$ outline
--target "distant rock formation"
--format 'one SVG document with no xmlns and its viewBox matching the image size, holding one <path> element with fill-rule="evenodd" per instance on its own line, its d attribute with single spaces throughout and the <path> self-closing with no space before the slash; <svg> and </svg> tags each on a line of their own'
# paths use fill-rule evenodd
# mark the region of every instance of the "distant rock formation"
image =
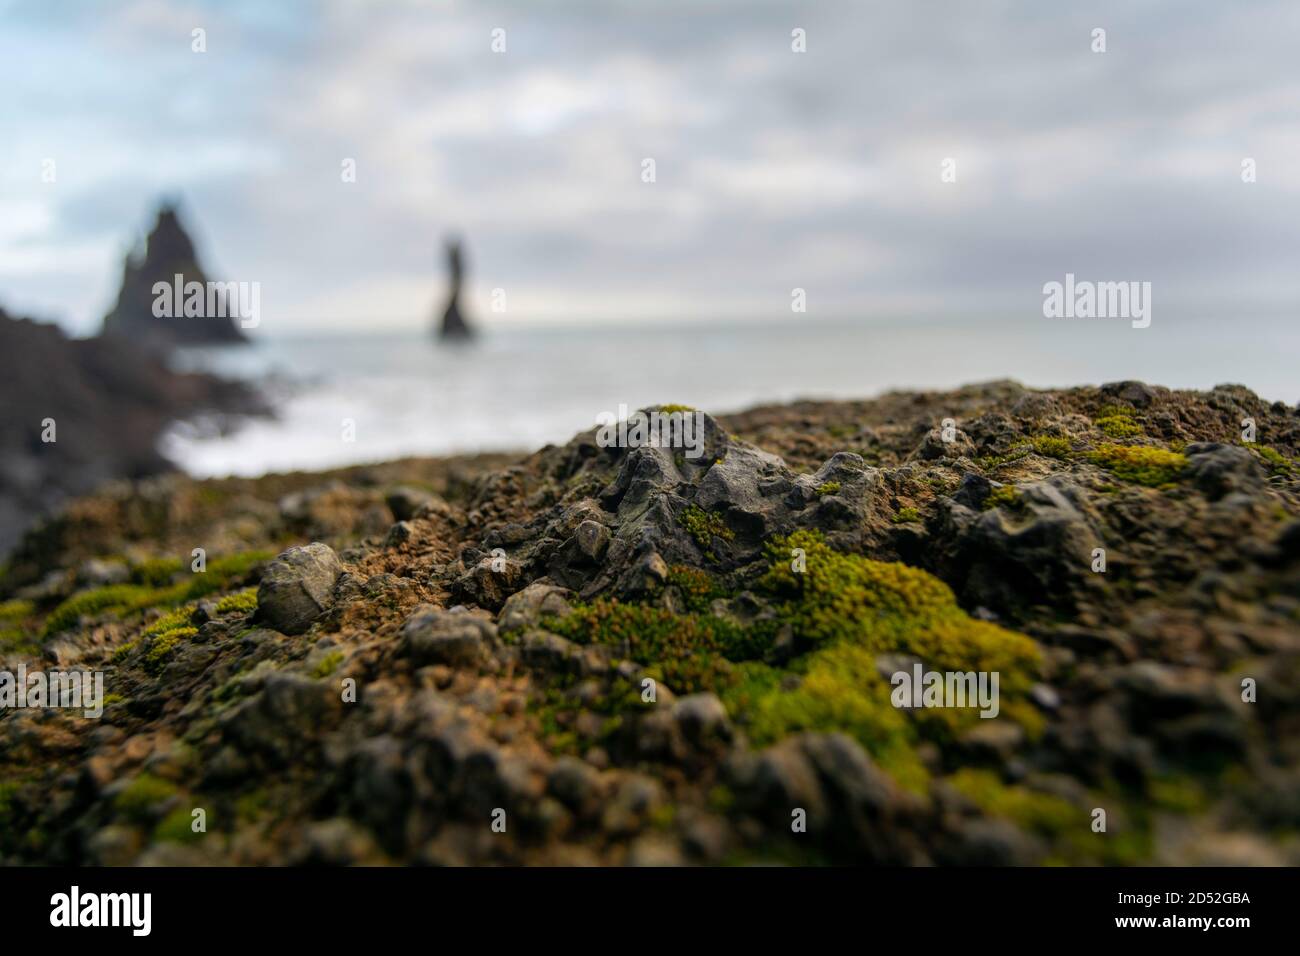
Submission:
<svg viewBox="0 0 1300 956">
<path fill-rule="evenodd" d="M 198 261 L 193 242 L 183 227 L 173 206 L 165 203 L 161 206 L 142 255 L 129 254 L 124 263 L 122 284 L 116 304 L 103 322 L 103 334 L 119 336 L 151 349 L 165 349 L 175 345 L 226 344 L 248 342 L 236 319 L 228 312 L 222 315 L 185 316 L 177 306 L 173 315 L 155 316 L 154 304 L 157 298 L 154 288 L 159 281 L 173 286 L 177 275 L 183 276 L 182 283 L 198 282 L 207 288 L 208 276 Z"/>
<path fill-rule="evenodd" d="M 245 386 L 203 374 L 180 374 L 170 371 L 158 357 L 117 336 L 70 340 L 57 326 L 13 317 L 0 308 L 0 406 L 6 411 L 0 422 L 0 555 L 12 547 L 26 528 L 70 497 L 90 492 L 113 478 L 137 478 L 169 470 L 173 467 L 154 447 L 170 420 L 206 412 L 239 415 L 266 411 L 262 401 Z"/>
<path fill-rule="evenodd" d="M 463 276 L 463 261 L 461 244 L 456 240 L 449 240 L 446 244 L 450 285 L 449 300 L 443 314 L 439 332 L 439 339 L 443 341 L 466 342 L 474 339 L 474 332 L 462 315 L 459 301 Z"/>
</svg>

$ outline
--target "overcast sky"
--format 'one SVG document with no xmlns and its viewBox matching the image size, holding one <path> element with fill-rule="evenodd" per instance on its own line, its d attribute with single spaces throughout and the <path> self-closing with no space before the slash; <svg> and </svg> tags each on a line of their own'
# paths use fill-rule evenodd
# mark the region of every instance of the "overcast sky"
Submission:
<svg viewBox="0 0 1300 956">
<path fill-rule="evenodd" d="M 425 328 L 440 296 L 442 235 L 453 229 L 465 235 L 476 310 L 486 319 L 490 289 L 505 288 L 509 322 L 788 317 L 792 287 L 806 288 L 810 316 L 862 317 L 937 314 L 1040 315 L 1043 283 L 1064 277 L 1152 281 L 1157 309 L 1235 319 L 1293 309 L 1300 299 L 1300 3 L 1194 2 L 708 3 L 270 2 L 0 0 L 0 305 L 91 332 L 113 301 L 124 251 L 143 234 L 159 196 L 176 194 L 214 277 L 262 283 L 262 332 L 375 326 Z M 1258 182 L 1242 183 L 1243 158 L 1256 160 Z M 806 30 L 807 53 L 791 52 L 793 29 Z M 357 182 L 341 182 L 343 159 L 356 159 Z M 191 52 L 193 29 L 205 29 L 207 53 Z M 644 158 L 655 159 L 657 182 L 641 182 Z M 941 182 L 941 163 L 954 158 L 957 182 Z M 1092 52 L 1095 27 L 1105 28 L 1107 53 Z M 491 51 L 493 29 L 505 30 L 506 53 Z M 45 159 L 55 160 L 56 182 L 41 182 Z"/>
</svg>

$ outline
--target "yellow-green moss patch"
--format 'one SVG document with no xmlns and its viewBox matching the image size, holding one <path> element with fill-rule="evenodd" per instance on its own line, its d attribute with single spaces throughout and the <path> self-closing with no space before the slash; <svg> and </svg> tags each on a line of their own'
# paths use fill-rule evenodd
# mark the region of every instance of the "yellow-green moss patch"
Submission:
<svg viewBox="0 0 1300 956">
<path fill-rule="evenodd" d="M 1111 444 L 1103 444 L 1089 456 L 1091 461 L 1108 470 L 1123 480 L 1138 484 L 1155 487 L 1171 484 L 1178 480 L 1188 465 L 1188 459 L 1184 455 L 1159 448 Z"/>
<path fill-rule="evenodd" d="M 216 614 L 222 614 L 238 612 L 246 614 L 255 611 L 258 605 L 257 588 L 247 588 L 225 596 L 218 601 L 215 608 Z"/>
</svg>

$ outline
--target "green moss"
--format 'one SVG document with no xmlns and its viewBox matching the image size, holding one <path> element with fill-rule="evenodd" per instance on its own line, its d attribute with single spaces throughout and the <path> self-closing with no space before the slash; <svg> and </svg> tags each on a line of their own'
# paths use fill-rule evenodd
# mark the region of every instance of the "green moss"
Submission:
<svg viewBox="0 0 1300 956">
<path fill-rule="evenodd" d="M 671 414 L 681 412 L 692 412 L 696 410 L 693 407 L 688 405 L 671 403 L 659 406 L 659 411 L 665 414 Z"/>
<path fill-rule="evenodd" d="M 931 670 L 998 672 L 1002 718 L 1022 724 L 1032 738 L 1042 724 L 1027 695 L 1039 671 L 1042 655 L 1031 639 L 966 615 L 945 583 L 920 569 L 834 551 L 818 533 L 800 532 L 769 543 L 770 567 L 755 585 L 771 597 L 773 614 L 746 625 L 704 614 L 716 586 L 706 574 L 677 567 L 670 574 L 686 596 L 690 613 L 678 615 L 659 607 L 604 600 L 577 606 L 569 616 L 546 623 L 550 629 L 577 642 L 603 644 L 636 661 L 678 693 L 715 691 L 755 745 L 769 744 L 798 731 L 844 732 L 854 737 L 905 786 L 923 789 L 927 775 L 915 749 L 920 737 L 947 740 L 980 720 L 976 708 L 938 708 L 908 711 L 893 707 L 890 684 L 879 674 L 877 656 L 888 652 L 916 656 Z M 550 745 L 577 748 L 573 722 L 583 707 L 559 691 L 536 706 Z M 640 704 L 634 687 L 585 708 L 616 715 Z M 765 661 L 779 632 L 789 636 L 795 658 L 782 668 Z M 795 572 L 786 559 L 792 548 L 803 548 L 805 571 Z"/>
<path fill-rule="evenodd" d="M 1072 452 L 1071 444 L 1068 439 L 1056 436 L 1040 435 L 1030 439 L 1030 446 L 1034 452 L 1042 456 L 1062 460 L 1068 459 Z"/>
<path fill-rule="evenodd" d="M 177 647 L 185 640 L 197 634 L 197 629 L 192 627 L 182 627 L 168 631 L 153 639 L 143 658 L 142 666 L 149 674 L 156 676 L 161 673 L 163 669 L 174 654 Z"/>
<path fill-rule="evenodd" d="M 31 654 L 39 651 L 39 641 L 28 621 L 35 615 L 35 602 L 19 599 L 13 599 L 0 603 L 0 651 L 6 651 L 22 654 Z"/>
<path fill-rule="evenodd" d="M 1091 828 L 1092 817 L 1088 809 L 1076 806 L 1057 796 L 1003 783 L 992 771 L 965 768 L 948 777 L 947 782 L 990 816 L 1000 817 L 1044 838 L 1052 848 L 1047 863 L 1125 865 L 1150 857 L 1150 834 L 1139 827 L 1127 827 L 1103 833 L 1094 833 Z"/>
<path fill-rule="evenodd" d="M 713 545 L 715 538 L 727 541 L 734 539 L 734 534 L 725 524 L 720 514 L 707 512 L 695 505 L 686 507 L 678 521 L 710 560 L 714 560 Z"/>
<path fill-rule="evenodd" d="M 153 836 L 156 841 L 183 844 L 193 844 L 203 839 L 206 834 L 202 832 L 195 832 L 192 827 L 193 823 L 193 808 L 181 806 L 171 811 L 155 828 Z"/>
<path fill-rule="evenodd" d="M 1287 477 L 1294 477 L 1300 473 L 1300 466 L 1288 459 L 1271 446 L 1247 445 L 1259 457 L 1269 469 L 1272 474 Z"/>
<path fill-rule="evenodd" d="M 0 603 L 0 621 L 19 621 L 34 615 L 35 605 L 31 600 L 13 599 Z"/>
<path fill-rule="evenodd" d="M 33 639 L 22 628 L 6 627 L 0 627 L 0 650 L 10 651 L 21 654 L 32 654 L 38 652 L 40 647 L 39 642 Z"/>
<path fill-rule="evenodd" d="M 1000 508 L 1017 509 L 1024 506 L 1016 488 L 1011 485 L 1002 485 L 989 491 L 983 503 L 983 510 L 990 510 L 994 508 Z"/>
<path fill-rule="evenodd" d="M 1151 779 L 1147 783 L 1147 791 L 1149 800 L 1154 807 L 1170 812 L 1185 814 L 1201 814 L 1209 807 L 1209 798 L 1200 783 L 1189 777 L 1160 777 Z"/>
<path fill-rule="evenodd" d="M 1056 836 L 1076 827 L 1085 830 L 1089 829 L 1089 816 L 1085 811 L 1075 807 L 1061 798 L 1002 783 L 992 771 L 967 768 L 958 771 L 947 779 L 948 783 L 987 813 L 1008 819 L 1027 829 L 1045 836 Z"/>
<path fill-rule="evenodd" d="M 716 812 L 725 814 L 730 812 L 735 806 L 736 800 L 734 792 L 727 785 L 719 784 L 711 788 L 707 796 L 708 806 Z"/>
<path fill-rule="evenodd" d="M 157 557 L 141 561 L 132 568 L 131 577 L 135 583 L 152 587 L 159 587 L 169 583 L 186 566 L 185 562 L 178 558 L 166 557 Z"/>
<path fill-rule="evenodd" d="M 901 507 L 891 518 L 892 523 L 901 523 L 918 522 L 922 519 L 919 511 L 913 507 Z"/>
<path fill-rule="evenodd" d="M 217 603 L 214 611 L 218 614 L 223 614 L 237 612 L 245 614 L 255 611 L 258 605 L 257 588 L 247 588 L 222 597 Z"/>
<path fill-rule="evenodd" d="M 137 606 L 152 595 L 152 590 L 141 585 L 127 584 L 115 584 L 80 592 L 66 599 L 47 616 L 42 632 L 43 636 L 48 636 L 73 626 L 83 616 L 108 612 L 121 613 Z"/>
<path fill-rule="evenodd" d="M 1023 458 L 1030 454 L 1030 446 L 1026 444 L 1019 444 L 1012 448 L 1004 454 L 983 456 L 976 460 L 977 465 L 984 471 L 996 471 L 1005 465 Z"/>
<path fill-rule="evenodd" d="M 742 680 L 722 696 L 729 709 L 740 718 L 753 745 L 767 746 L 791 734 L 802 732 L 843 732 L 855 738 L 901 785 L 918 790 L 924 785 L 927 775 L 914 750 L 915 734 L 904 711 L 894 707 L 889 698 L 889 688 L 877 671 L 874 654 L 857 645 L 838 645 L 812 656 L 796 687 L 783 686 L 792 676 L 757 662 L 738 665 Z"/>
<path fill-rule="evenodd" d="M 72 626 L 84 615 L 107 613 L 122 616 L 142 611 L 151 607 L 174 607 L 230 587 L 244 578 L 256 567 L 275 556 L 273 552 L 258 550 L 222 557 L 209 562 L 205 572 L 185 574 L 179 581 L 152 588 L 140 583 L 110 585 L 85 591 L 70 597 L 54 609 L 46 619 L 42 633 L 46 637 Z M 175 564 L 171 559 L 154 559 L 136 567 L 137 573 L 152 580 L 160 579 L 164 569 Z"/>
<path fill-rule="evenodd" d="M 1003 713 L 1035 733 L 1040 725 L 1026 696 L 1042 661 L 1037 645 L 1026 636 L 968 617 L 944 582 L 916 568 L 836 552 L 816 533 L 798 532 L 769 546 L 773 561 L 760 585 L 784 600 L 777 610 L 778 621 L 790 628 L 797 645 L 815 650 L 795 663 L 804 676 L 797 692 L 768 689 L 777 700 L 755 703 L 755 713 L 767 721 L 764 737 L 781 736 L 782 717 L 795 721 L 786 729 L 807 728 L 808 715 L 815 715 L 818 729 L 832 729 L 838 722 L 877 754 L 882 741 L 897 730 L 904 715 L 888 701 L 889 686 L 875 674 L 874 657 L 882 653 L 900 653 L 918 657 L 932 670 L 998 672 Z M 945 736 L 979 719 L 972 708 L 944 708 L 919 711 L 914 716 L 927 732 Z M 807 570 L 795 573 L 782 557 L 792 548 L 804 549 Z M 780 702 L 782 695 L 794 702 Z"/>
<path fill-rule="evenodd" d="M 242 823 L 253 823 L 270 814 L 275 804 L 270 791 L 259 789 L 244 794 L 238 797 L 235 802 L 235 808 L 236 818 Z"/>
<path fill-rule="evenodd" d="M 182 628 L 190 627 L 193 614 L 193 608 L 182 608 L 166 614 L 150 625 L 141 633 L 144 638 L 155 637 Z"/>
<path fill-rule="evenodd" d="M 1092 462 L 1110 471 L 1122 480 L 1153 487 L 1171 484 L 1179 478 L 1188 465 L 1188 460 L 1184 455 L 1159 448 L 1140 446 L 1127 446 L 1112 444 L 1104 444 L 1088 456 Z"/>
<path fill-rule="evenodd" d="M 841 489 L 841 483 L 836 481 L 830 481 L 820 484 L 814 491 L 819 497 L 838 494 Z"/>
<path fill-rule="evenodd" d="M 1140 424 L 1134 420 L 1132 410 L 1117 406 L 1107 406 L 1099 411 L 1093 422 L 1096 427 L 1110 438 L 1122 439 L 1138 437 L 1144 433 Z"/>
<path fill-rule="evenodd" d="M 591 604 L 576 606 L 570 615 L 546 623 L 551 630 L 580 643 L 602 644 L 645 666 L 648 675 L 664 682 L 677 693 L 716 690 L 728 685 L 735 680 L 730 661 L 753 656 L 762 649 L 750 645 L 751 632 L 720 618 L 695 614 L 677 615 L 665 609 L 601 599 Z"/>
<path fill-rule="evenodd" d="M 334 651 L 325 655 L 310 672 L 314 678 L 321 679 L 329 676 L 337 669 L 344 659 L 344 654 L 340 651 Z"/>
<path fill-rule="evenodd" d="M 709 573 L 684 565 L 674 565 L 669 568 L 668 585 L 677 587 L 682 594 L 687 610 L 694 613 L 703 613 L 708 611 L 713 600 L 725 596 L 725 593 Z"/>
<path fill-rule="evenodd" d="M 111 656 L 112 663 L 116 664 L 120 664 L 127 659 L 130 655 L 139 645 L 139 641 L 130 641 L 118 647 Z"/>
<path fill-rule="evenodd" d="M 145 772 L 133 780 L 114 798 L 114 806 L 118 813 L 135 822 L 142 822 L 149 819 L 155 812 L 159 805 L 175 796 L 177 789 L 174 784 Z"/>
</svg>

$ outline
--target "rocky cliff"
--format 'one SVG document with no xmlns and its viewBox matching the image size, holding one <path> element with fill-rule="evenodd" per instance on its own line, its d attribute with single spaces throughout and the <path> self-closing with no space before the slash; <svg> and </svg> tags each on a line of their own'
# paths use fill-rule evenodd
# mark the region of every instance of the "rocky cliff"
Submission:
<svg viewBox="0 0 1300 956">
<path fill-rule="evenodd" d="M 202 483 L 174 477 L 81 500 L 22 549 L 0 586 L 4 663 L 104 669 L 109 696 L 102 720 L 50 709 L 0 714 L 0 860 L 11 863 L 835 863 L 968 864 L 1300 863 L 1300 415 L 1233 385 L 1195 394 L 1132 383 L 1044 392 L 1005 383 L 844 403 L 795 403 L 704 422 L 702 456 L 667 447 L 602 447 L 593 431 L 527 457 L 410 462 L 322 475 Z M 999 714 L 988 720 L 969 707 L 898 706 L 893 678 L 915 669 L 1000 675 Z M 191 572 L 194 547 L 207 549 L 206 571 Z M 1242 419 L 1254 420 L 1256 442 L 1241 443 Z"/>
<path fill-rule="evenodd" d="M 0 394 L 6 414 L 0 419 L 0 555 L 8 552 L 28 525 L 75 495 L 85 494 L 112 479 L 141 477 L 171 468 L 155 449 L 157 439 L 170 420 L 204 412 L 252 412 L 261 410 L 261 403 L 243 387 L 202 374 L 176 374 L 128 341 L 117 337 L 76 340 L 67 338 L 57 326 L 11 317 L 0 308 Z"/>
</svg>

